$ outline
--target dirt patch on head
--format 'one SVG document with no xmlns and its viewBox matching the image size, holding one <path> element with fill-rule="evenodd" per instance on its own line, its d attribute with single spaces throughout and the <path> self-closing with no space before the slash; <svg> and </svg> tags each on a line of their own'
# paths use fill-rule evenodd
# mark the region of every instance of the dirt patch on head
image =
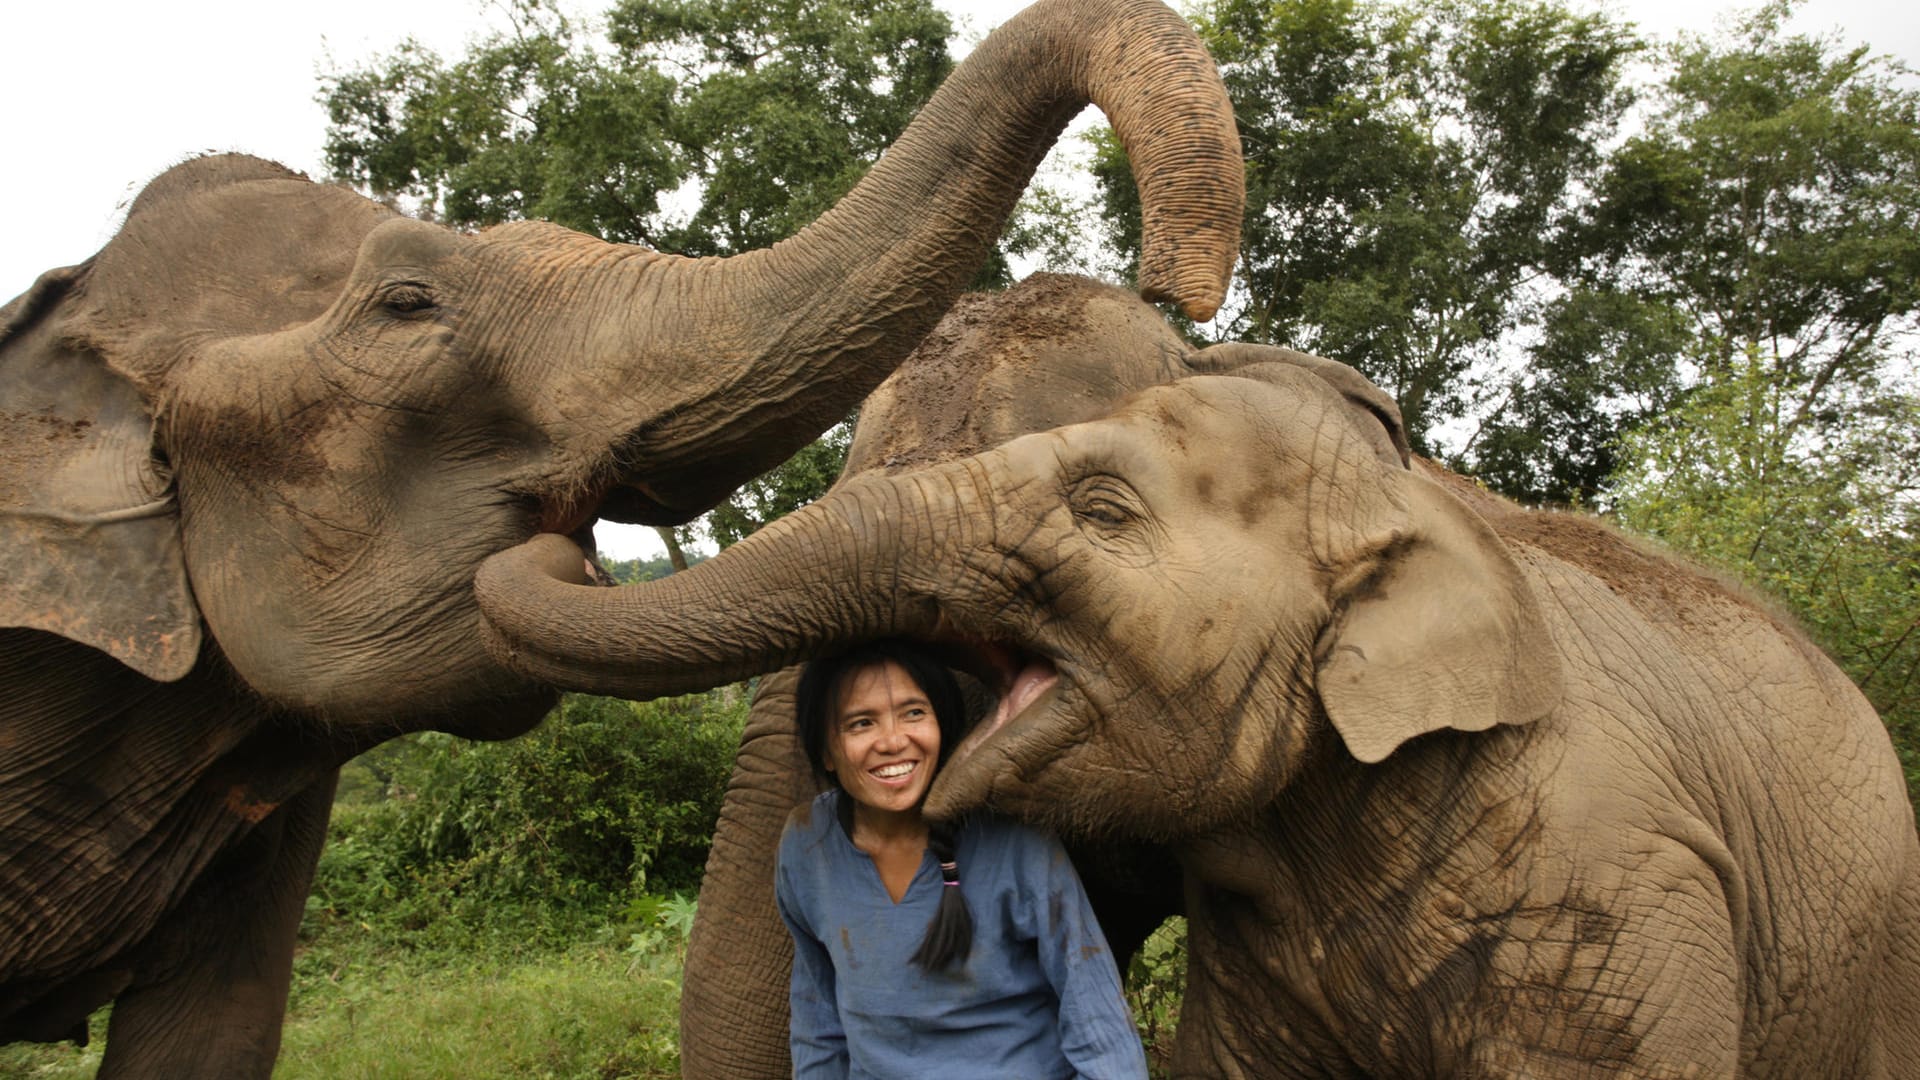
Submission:
<svg viewBox="0 0 1920 1080">
<path fill-rule="evenodd" d="M 921 467 L 976 453 L 1016 437 L 1105 414 L 1127 394 L 1185 373 L 1180 360 L 1190 350 L 1152 307 L 1123 289 L 1074 275 L 1035 274 L 1005 292 L 964 295 L 900 367 L 867 401 L 849 458 L 848 475 L 877 467 L 891 471 Z"/>
<path fill-rule="evenodd" d="M 994 328 L 1006 303 L 1004 294 L 973 293 L 962 296 L 902 365 L 867 399 L 846 469 L 848 475 L 874 468 L 893 470 L 914 468 L 974 451 L 955 449 L 969 443 L 976 410 L 993 406 L 980 400 L 984 375 L 995 367 Z"/>
</svg>

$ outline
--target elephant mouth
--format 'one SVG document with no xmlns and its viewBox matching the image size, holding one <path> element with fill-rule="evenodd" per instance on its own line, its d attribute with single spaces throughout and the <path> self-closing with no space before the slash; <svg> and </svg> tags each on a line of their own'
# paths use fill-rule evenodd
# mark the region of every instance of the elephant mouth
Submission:
<svg viewBox="0 0 1920 1080">
<path fill-rule="evenodd" d="M 1061 673 L 1050 658 L 1009 643 L 961 639 L 950 639 L 941 643 L 956 652 L 955 666 L 973 675 L 997 695 L 994 710 L 974 726 L 949 758 L 949 765 L 957 764 L 1011 725 L 1015 725 L 1030 712 L 1038 713 L 1050 707 L 1058 697 L 1061 686 Z"/>
<path fill-rule="evenodd" d="M 597 586 L 617 586 L 617 582 L 602 564 L 597 548 L 593 530 L 601 515 L 588 503 L 569 509 L 560 509 L 549 504 L 542 507 L 535 517 L 534 531 L 563 535 L 579 549 L 583 557 L 586 583 Z"/>
<path fill-rule="evenodd" d="M 645 486 L 633 481 L 627 481 L 614 487 L 604 494 L 597 511 L 598 515 L 609 520 L 625 524 L 678 526 L 698 516 L 699 511 L 688 512 L 674 507 L 663 501 Z"/>
</svg>

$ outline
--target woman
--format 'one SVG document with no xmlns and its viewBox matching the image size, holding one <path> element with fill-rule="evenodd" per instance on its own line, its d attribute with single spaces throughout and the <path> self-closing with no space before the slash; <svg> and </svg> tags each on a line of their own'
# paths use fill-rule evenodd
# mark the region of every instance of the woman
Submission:
<svg viewBox="0 0 1920 1080">
<path fill-rule="evenodd" d="M 920 806 L 939 766 L 964 733 L 964 705 L 954 674 L 913 643 L 884 640 L 808 666 L 797 689 L 796 717 L 808 761 L 832 789 L 796 809 L 786 825 L 778 856 L 776 900 L 794 939 L 791 1045 L 795 1077 L 1146 1077 L 1145 1057 L 1123 996 L 1116 966 L 1072 865 L 1056 840 L 1012 822 L 977 813 L 955 829 L 928 825 Z"/>
</svg>

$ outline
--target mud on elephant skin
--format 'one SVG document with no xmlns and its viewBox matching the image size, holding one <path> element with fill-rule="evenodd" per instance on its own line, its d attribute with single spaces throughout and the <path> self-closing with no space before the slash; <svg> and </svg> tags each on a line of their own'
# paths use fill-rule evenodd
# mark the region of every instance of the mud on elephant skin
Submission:
<svg viewBox="0 0 1920 1080">
<path fill-rule="evenodd" d="M 1102 104 L 1128 142 L 1152 220 L 1142 282 L 1202 313 L 1218 303 L 1232 259 L 1239 215 L 1239 146 L 1218 74 L 1184 21 L 1151 0 L 1043 0 L 991 36 L 958 69 L 860 186 L 792 241 L 731 259 L 684 260 L 528 222 L 467 236 L 397 216 L 370 201 L 253 158 L 196 159 L 160 175 L 135 201 L 119 234 L 88 263 L 50 272 L 0 312 L 0 836 L 0 1039 L 70 1037 L 99 1004 L 115 1001 L 103 1074 L 266 1076 L 276 1052 L 294 936 L 340 762 L 395 733 L 431 728 L 501 738 L 534 725 L 555 697 L 550 686 L 493 662 L 481 642 L 471 576 L 484 558 L 547 530 L 585 537 L 596 515 L 638 522 L 683 521 L 811 438 L 874 388 L 938 319 L 976 269 L 1046 147 L 1087 100 Z"/>
<path fill-rule="evenodd" d="M 1165 842 L 1180 862 L 1190 934 L 1189 976 L 1173 1070 L 1193 1076 L 1908 1076 L 1920 1071 L 1920 1039 L 1906 1017 L 1920 1002 L 1920 842 L 1890 739 L 1862 696 L 1794 627 L 1719 580 L 1582 517 L 1522 510 L 1424 462 L 1404 463 L 1385 415 L 1300 364 L 1254 364 L 1138 392 L 1111 414 L 898 475 L 871 472 L 690 573 L 626 591 L 544 587 L 551 614 L 631 646 L 623 662 L 692 654 L 727 676 L 893 633 L 990 643 L 1005 664 L 1010 706 L 975 730 L 931 790 L 929 811 L 952 815 L 984 804 L 1079 835 Z M 543 654 L 545 669 L 610 680 L 607 656 Z M 680 689 L 638 677 L 620 686 L 634 696 Z"/>
</svg>

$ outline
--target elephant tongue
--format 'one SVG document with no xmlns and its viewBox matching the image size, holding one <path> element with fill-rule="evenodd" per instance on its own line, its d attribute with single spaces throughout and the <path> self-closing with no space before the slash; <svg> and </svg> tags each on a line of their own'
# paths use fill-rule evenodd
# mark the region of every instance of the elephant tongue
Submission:
<svg viewBox="0 0 1920 1080">
<path fill-rule="evenodd" d="M 594 519 L 588 518 L 585 523 L 579 526 L 569 537 L 581 550 L 585 559 L 585 573 L 592 584 L 600 586 L 614 586 L 618 583 L 603 566 L 599 558 L 593 533 Z"/>
<path fill-rule="evenodd" d="M 1003 678 L 1003 689 L 994 714 L 974 728 L 954 751 L 948 766 L 958 764 L 1057 684 L 1059 675 L 1051 662 L 1044 659 L 1035 659 L 1016 669 L 1010 650 L 992 649 L 991 662 L 997 666 Z"/>
<path fill-rule="evenodd" d="M 1052 664 L 1044 659 L 1038 659 L 1029 663 L 1015 674 L 1011 683 L 1003 693 L 995 713 L 988 726 L 987 735 L 997 731 L 1031 704 L 1057 682 L 1058 676 Z"/>
</svg>

